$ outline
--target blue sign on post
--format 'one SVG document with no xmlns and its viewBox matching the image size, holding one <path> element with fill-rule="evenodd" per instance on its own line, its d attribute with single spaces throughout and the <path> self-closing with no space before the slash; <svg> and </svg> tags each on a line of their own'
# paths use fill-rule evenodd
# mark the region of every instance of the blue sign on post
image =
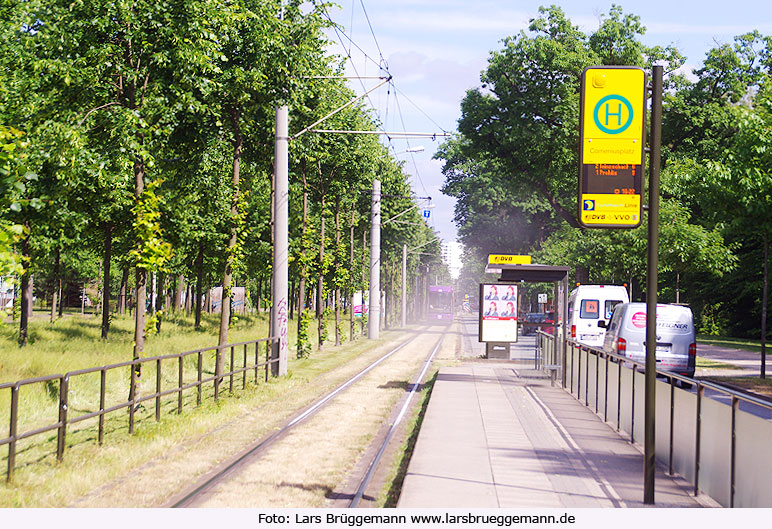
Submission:
<svg viewBox="0 0 772 529">
<path fill-rule="evenodd" d="M 426 209 L 424 210 L 423 211 L 423 217 L 425 218 L 429 218 L 430 216 L 430 210 Z"/>
</svg>

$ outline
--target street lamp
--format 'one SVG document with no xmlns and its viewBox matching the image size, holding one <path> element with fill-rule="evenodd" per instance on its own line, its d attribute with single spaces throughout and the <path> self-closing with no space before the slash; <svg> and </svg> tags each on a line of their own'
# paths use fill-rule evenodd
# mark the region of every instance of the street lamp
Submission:
<svg viewBox="0 0 772 529">
<path fill-rule="evenodd" d="M 425 149 L 424 146 L 415 146 L 417 147 L 409 148 L 406 150 L 401 152 L 395 153 L 395 156 L 407 153 L 411 153 L 424 152 Z"/>
</svg>

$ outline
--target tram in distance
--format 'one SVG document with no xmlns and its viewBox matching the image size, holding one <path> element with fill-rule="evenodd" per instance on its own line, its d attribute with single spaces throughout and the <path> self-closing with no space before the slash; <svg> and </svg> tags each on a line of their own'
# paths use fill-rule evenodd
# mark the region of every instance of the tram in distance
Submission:
<svg viewBox="0 0 772 529">
<path fill-rule="evenodd" d="M 453 286 L 432 285 L 428 287 L 427 304 L 426 316 L 428 320 L 447 323 L 453 322 L 454 298 Z"/>
</svg>

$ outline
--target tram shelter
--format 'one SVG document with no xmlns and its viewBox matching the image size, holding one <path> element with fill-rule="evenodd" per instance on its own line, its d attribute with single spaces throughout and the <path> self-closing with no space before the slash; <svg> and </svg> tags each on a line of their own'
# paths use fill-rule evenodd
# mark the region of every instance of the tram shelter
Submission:
<svg viewBox="0 0 772 529">
<path fill-rule="evenodd" d="M 561 360 L 561 365 L 565 364 L 565 340 L 557 338 L 566 338 L 568 296 L 568 275 L 571 267 L 534 264 L 489 263 L 484 271 L 489 274 L 498 274 L 497 284 L 504 285 L 517 285 L 523 283 L 553 283 L 553 298 L 555 302 L 555 321 L 553 327 L 555 342 L 561 349 L 557 355 Z M 481 294 L 480 298 L 479 327 L 479 341 L 486 343 L 486 358 L 511 359 L 510 341 L 491 341 L 483 339 L 483 298 Z M 556 370 L 559 366 L 545 366 Z"/>
</svg>

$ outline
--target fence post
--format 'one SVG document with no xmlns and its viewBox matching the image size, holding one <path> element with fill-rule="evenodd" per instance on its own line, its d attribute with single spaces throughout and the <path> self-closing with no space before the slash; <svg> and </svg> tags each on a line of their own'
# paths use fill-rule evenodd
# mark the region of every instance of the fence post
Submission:
<svg viewBox="0 0 772 529">
<path fill-rule="evenodd" d="M 585 406 L 589 406 L 589 362 L 591 353 L 589 349 L 586 349 L 585 373 Z"/>
<path fill-rule="evenodd" d="M 581 347 L 579 347 L 577 353 L 576 357 L 578 362 L 577 367 L 577 400 L 581 400 L 581 366 L 582 362 L 581 355 Z M 573 373 L 573 364 L 572 366 L 572 375 Z M 572 387 L 573 385 L 573 378 L 572 380 Z"/>
<path fill-rule="evenodd" d="M 10 420 L 9 431 L 10 439 L 8 457 L 7 481 L 11 481 L 14 473 L 16 453 L 16 441 L 18 417 L 18 402 L 19 386 L 17 382 L 11 389 L 11 399 Z"/>
<path fill-rule="evenodd" d="M 730 470 L 730 508 L 733 508 L 735 503 L 735 493 L 736 477 L 735 473 L 736 469 L 736 414 L 739 404 L 739 400 L 736 395 L 732 395 L 731 399 L 731 447 Z"/>
<path fill-rule="evenodd" d="M 157 422 L 160 422 L 161 396 L 160 398 L 161 388 L 161 384 L 162 380 L 161 375 L 161 360 L 160 358 L 156 360 L 156 403 L 155 418 Z"/>
<path fill-rule="evenodd" d="M 699 475 L 700 459 L 701 437 L 701 413 L 702 399 L 704 395 L 704 387 L 697 381 L 697 399 L 696 422 L 695 456 L 695 473 L 694 494 L 696 497 L 699 493 Z"/>
<path fill-rule="evenodd" d="M 182 414 L 183 404 L 183 387 L 184 383 L 183 368 L 183 357 L 181 354 L 178 358 L 178 414 Z"/>
<path fill-rule="evenodd" d="M 631 430 L 630 434 L 632 444 L 635 441 L 634 436 L 634 428 L 635 420 L 634 416 L 635 404 L 635 379 L 636 367 L 634 363 L 631 370 Z"/>
<path fill-rule="evenodd" d="M 259 342 L 255 343 L 255 368 L 254 372 L 255 380 L 255 385 L 259 384 L 258 383 L 259 359 Z"/>
<path fill-rule="evenodd" d="M 671 377 L 670 382 L 670 402 L 669 445 L 669 474 L 673 476 L 673 458 L 674 442 L 673 444 L 674 427 L 673 423 L 674 419 L 674 399 L 675 383 L 676 381 L 674 377 Z"/>
<path fill-rule="evenodd" d="M 270 362 L 269 362 L 273 345 L 273 341 L 266 342 L 265 365 L 265 382 L 268 382 L 270 365 Z"/>
<path fill-rule="evenodd" d="M 106 382 L 106 369 L 102 368 L 100 372 L 100 412 L 98 424 L 98 444 L 101 445 L 103 444 L 104 434 L 104 424 L 105 418 L 104 414 L 105 406 Z"/>
<path fill-rule="evenodd" d="M 566 379 L 567 371 L 566 373 L 567 359 L 567 352 L 566 341 L 567 339 L 565 335 L 563 338 L 563 342 L 561 346 L 562 352 L 562 363 L 561 370 L 562 386 L 564 390 L 567 384 Z"/>
<path fill-rule="evenodd" d="M 621 360 L 617 359 L 618 368 L 617 393 L 617 432 L 621 432 L 621 376 L 623 364 Z"/>
<path fill-rule="evenodd" d="M 604 354 L 605 362 L 605 368 L 604 379 L 605 377 L 604 386 L 604 422 L 608 422 L 608 414 L 607 416 L 608 408 L 608 380 L 609 358 L 608 353 Z"/>
<path fill-rule="evenodd" d="M 598 401 L 599 395 L 598 397 L 599 381 L 599 363 L 600 357 L 596 352 L 595 356 L 596 360 L 595 384 L 595 413 L 598 414 Z"/>
<path fill-rule="evenodd" d="M 133 434 L 134 430 L 134 423 L 135 403 L 137 391 L 137 386 L 138 382 L 137 378 L 137 369 L 138 365 L 134 361 L 130 365 L 130 384 L 129 407 L 129 426 L 128 430 L 129 434 Z"/>
<path fill-rule="evenodd" d="M 197 382 L 198 380 L 197 389 L 197 406 L 201 406 L 202 396 L 202 358 L 203 354 L 202 351 L 198 351 L 197 374 Z"/>
<path fill-rule="evenodd" d="M 215 370 L 214 385 L 214 400 L 217 401 L 219 396 L 219 387 L 221 380 L 222 374 L 217 375 L 217 370 Z M 216 352 L 215 365 L 217 366 L 219 365 L 221 354 L 222 356 L 222 351 L 220 346 L 216 347 Z"/>
<path fill-rule="evenodd" d="M 57 440 L 57 460 L 62 461 L 65 448 L 66 438 L 67 419 L 68 397 L 69 375 L 65 375 L 60 380 L 60 391 L 59 414 L 59 424 Z"/>
<path fill-rule="evenodd" d="M 244 344 L 243 351 L 243 358 L 242 385 L 242 389 L 245 389 L 246 385 L 246 381 L 247 361 L 247 344 Z"/>
<path fill-rule="evenodd" d="M 233 394 L 234 371 L 234 366 L 235 350 L 234 352 L 235 347 L 231 345 L 230 350 L 230 359 L 229 374 L 230 372 L 229 381 L 229 393 Z"/>
<path fill-rule="evenodd" d="M 279 356 L 281 345 L 281 338 L 277 337 L 273 343 L 272 341 L 272 349 L 271 358 L 272 364 L 279 362 Z M 276 369 L 270 370 L 274 373 L 278 373 L 278 364 Z"/>
</svg>

